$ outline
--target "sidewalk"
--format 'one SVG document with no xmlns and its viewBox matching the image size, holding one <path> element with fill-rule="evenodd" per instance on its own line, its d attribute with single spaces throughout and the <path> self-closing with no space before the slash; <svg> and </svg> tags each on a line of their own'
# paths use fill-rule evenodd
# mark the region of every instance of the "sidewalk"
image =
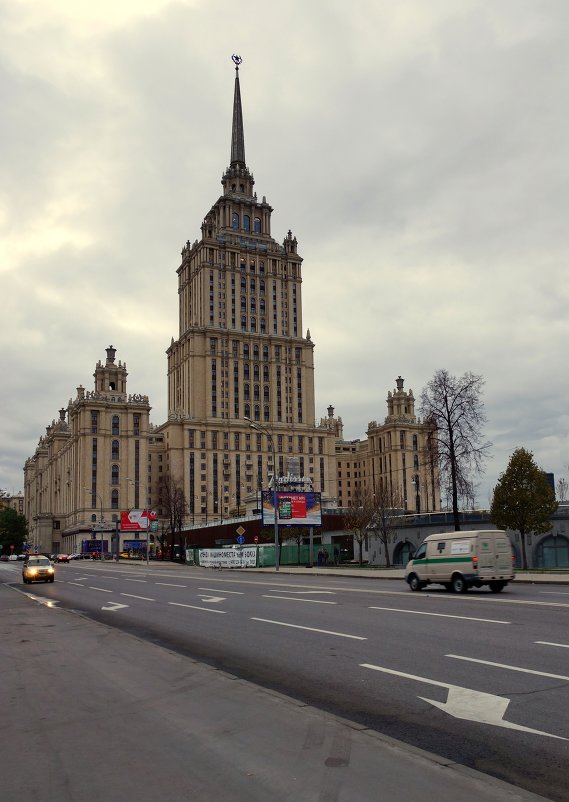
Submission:
<svg viewBox="0 0 569 802">
<path fill-rule="evenodd" d="M 415 802 L 539 802 L 540 797 L 303 704 L 71 612 L 40 604 L 4 584 L 0 584 L 0 706 L 3 716 L 1 800 L 59 800 L 63 802 L 124 802 L 125 798 L 146 802 L 214 799 L 218 802 Z"/>
<path fill-rule="evenodd" d="M 327 568 L 316 566 L 312 567 L 292 565 L 280 565 L 279 574 L 298 574 L 310 576 L 324 576 L 398 580 L 404 582 L 404 568 L 360 568 L 354 565 Z M 517 573 L 513 582 L 519 583 L 540 584 L 569 584 L 569 570 L 568 571 L 550 572 L 530 571 Z M 186 567 L 201 567 L 167 560 L 152 560 L 146 565 L 145 561 L 131 560 L 120 560 L 120 565 L 127 565 L 154 569 L 175 567 L 179 568 Z M 223 571 L 275 573 L 275 566 L 270 567 L 242 568 L 224 568 Z M 204 572 L 214 570 L 209 568 L 203 568 Z"/>
</svg>

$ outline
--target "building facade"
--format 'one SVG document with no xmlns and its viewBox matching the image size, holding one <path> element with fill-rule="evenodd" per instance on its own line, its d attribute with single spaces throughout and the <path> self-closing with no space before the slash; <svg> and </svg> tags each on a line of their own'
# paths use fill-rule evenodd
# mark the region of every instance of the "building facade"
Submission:
<svg viewBox="0 0 569 802">
<path fill-rule="evenodd" d="M 81 551 L 81 544 L 86 540 L 104 538 L 109 551 L 111 533 L 119 519 L 121 510 L 146 505 L 147 471 L 150 430 L 149 419 L 150 407 L 147 395 L 127 394 L 127 364 L 115 361 L 116 348 L 109 346 L 105 362 L 97 362 L 94 373 L 94 390 L 87 390 L 80 384 L 76 389 L 76 397 L 59 411 L 59 419 L 46 427 L 46 433 L 40 439 L 34 455 L 27 460 L 24 468 L 25 498 L 25 514 L 28 522 L 30 543 L 33 548 L 45 553 Z"/>
<path fill-rule="evenodd" d="M 366 440 L 344 441 L 342 419 L 329 407 L 327 417 L 316 420 L 314 382 L 314 343 L 302 320 L 303 261 L 291 229 L 280 243 L 272 235 L 272 206 L 256 195 L 254 178 L 246 163 L 239 71 L 240 59 L 236 58 L 230 162 L 221 179 L 222 192 L 203 218 L 199 240 L 184 245 L 178 269 L 179 333 L 167 349 L 168 417 L 163 424 L 151 426 L 148 396 L 126 394 L 127 365 L 115 362 L 115 348 L 108 347 L 106 361 L 96 365 L 92 392 L 78 386 L 77 394 L 46 431 L 25 467 L 25 502 L 32 543 L 42 551 L 77 551 L 88 536 L 110 535 L 124 509 L 154 508 L 163 527 L 169 522 L 168 495 L 173 484 L 184 494 L 186 525 L 193 527 L 241 515 L 258 508 L 259 491 L 275 477 L 295 476 L 301 488 L 322 493 L 323 507 L 352 506 L 361 492 L 373 492 L 381 483 L 397 487 L 409 510 L 439 509 L 438 477 L 428 455 L 431 429 L 415 417 L 413 391 L 405 392 L 400 376 L 395 391 L 387 396 L 388 413 L 383 423 L 370 422 Z"/>
</svg>

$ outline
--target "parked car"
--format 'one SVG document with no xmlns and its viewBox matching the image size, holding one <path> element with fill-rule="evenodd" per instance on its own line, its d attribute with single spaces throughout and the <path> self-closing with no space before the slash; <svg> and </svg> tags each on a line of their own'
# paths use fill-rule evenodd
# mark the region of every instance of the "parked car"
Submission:
<svg viewBox="0 0 569 802">
<path fill-rule="evenodd" d="M 9 556 L 7 555 L 0 555 L 0 561 L 4 562 L 9 561 Z"/>
<path fill-rule="evenodd" d="M 22 577 L 25 584 L 31 583 L 35 581 L 54 582 L 55 571 L 48 557 L 42 555 L 40 556 L 29 556 L 24 562 L 22 568 Z"/>
<path fill-rule="evenodd" d="M 17 554 L 10 554 L 8 558 L 9 561 L 17 561 L 19 558 Z"/>
</svg>

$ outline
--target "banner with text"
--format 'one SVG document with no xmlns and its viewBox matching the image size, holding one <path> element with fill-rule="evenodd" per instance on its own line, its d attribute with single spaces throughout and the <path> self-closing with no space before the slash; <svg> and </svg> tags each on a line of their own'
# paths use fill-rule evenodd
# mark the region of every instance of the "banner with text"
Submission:
<svg viewBox="0 0 569 802">
<path fill-rule="evenodd" d="M 257 548 L 230 549 L 199 549 L 199 565 L 205 567 L 239 568 L 246 567 L 256 567 L 257 561 Z"/>
</svg>

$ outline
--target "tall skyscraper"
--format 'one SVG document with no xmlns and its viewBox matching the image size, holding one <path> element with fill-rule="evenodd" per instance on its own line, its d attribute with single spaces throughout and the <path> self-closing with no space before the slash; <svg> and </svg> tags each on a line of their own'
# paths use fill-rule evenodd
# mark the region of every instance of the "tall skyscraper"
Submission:
<svg viewBox="0 0 569 802">
<path fill-rule="evenodd" d="M 264 196 L 259 201 L 253 175 L 246 164 L 243 119 L 239 77 L 240 58 L 234 55 L 235 75 L 230 163 L 221 180 L 223 192 L 203 218 L 200 240 L 186 242 L 178 270 L 179 336 L 168 348 L 168 421 L 164 426 L 170 476 L 182 481 L 192 520 L 225 516 L 241 508 L 244 497 L 265 485 L 274 471 L 280 476 L 291 473 L 311 479 L 313 488 L 335 498 L 336 486 L 334 459 L 335 436 L 328 426 L 316 425 L 314 390 L 314 344 L 308 330 L 303 334 L 302 299 L 302 259 L 298 252 L 297 241 L 290 229 L 281 244 L 271 235 L 272 209 Z M 272 462 L 271 435 L 277 462 Z M 247 418 L 259 427 L 253 430 Z"/>
</svg>

